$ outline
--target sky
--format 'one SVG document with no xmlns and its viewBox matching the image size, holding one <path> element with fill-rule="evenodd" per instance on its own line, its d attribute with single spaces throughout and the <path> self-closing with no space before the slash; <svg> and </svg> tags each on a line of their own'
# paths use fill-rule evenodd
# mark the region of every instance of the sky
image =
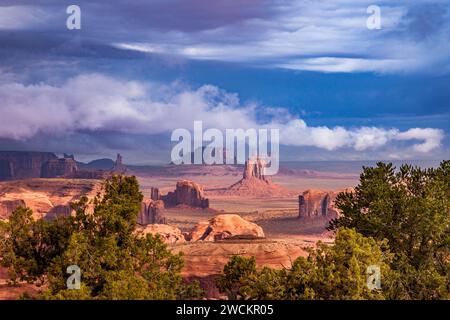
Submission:
<svg viewBox="0 0 450 320">
<path fill-rule="evenodd" d="M 117 152 L 122 153 L 126 162 L 131 164 L 153 164 L 170 162 L 171 132 L 179 127 L 192 130 L 194 121 L 202 120 L 205 128 L 231 129 L 276 128 L 280 129 L 281 161 L 314 160 L 367 160 L 450 159 L 450 2 L 446 0 L 385 1 L 345 0 L 324 1 L 246 0 L 195 0 L 111 1 L 0 0 L 0 150 L 27 150 L 75 153 L 77 159 L 85 161 L 103 157 L 114 158 Z M 81 29 L 69 30 L 65 24 L 72 14 L 66 11 L 71 4 L 79 5 Z M 374 11 L 367 9 L 374 5 L 380 9 L 380 28 L 367 28 Z"/>
</svg>

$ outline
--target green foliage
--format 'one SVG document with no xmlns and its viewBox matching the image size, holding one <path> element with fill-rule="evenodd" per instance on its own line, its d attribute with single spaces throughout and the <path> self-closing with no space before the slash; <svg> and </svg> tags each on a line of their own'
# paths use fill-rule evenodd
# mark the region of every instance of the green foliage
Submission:
<svg viewBox="0 0 450 320">
<path fill-rule="evenodd" d="M 252 288 L 250 287 L 257 279 L 256 261 L 254 257 L 248 258 L 237 256 L 233 256 L 229 262 L 224 266 L 223 275 L 220 276 L 217 281 L 217 286 L 221 293 L 226 293 L 229 299 L 233 300 L 240 299 L 244 299 L 249 296 L 251 296 L 251 292 Z"/>
<path fill-rule="evenodd" d="M 337 233 L 335 243 L 332 247 L 319 242 L 317 250 L 311 250 L 308 258 L 298 257 L 290 269 L 278 270 L 271 269 L 266 267 L 258 271 L 256 267 L 255 258 L 233 257 L 224 268 L 224 273 L 219 277 L 217 284 L 220 291 L 227 294 L 229 299 L 279 299 L 298 300 L 321 299 L 383 299 L 388 292 L 387 288 L 395 278 L 395 274 L 389 268 L 390 255 L 383 252 L 381 248 L 385 246 L 385 242 L 379 242 L 371 238 L 364 237 L 353 230 L 344 228 Z M 367 283 L 367 268 L 372 265 L 380 266 L 382 277 L 381 281 L 383 285 L 382 290 L 369 290 Z"/>
<path fill-rule="evenodd" d="M 360 182 L 353 192 L 344 192 L 338 196 L 335 204 L 342 212 L 341 216 L 330 224 L 330 228 L 335 230 L 343 227 L 354 228 L 360 233 L 366 236 L 381 240 L 386 238 L 394 257 L 391 267 L 401 275 L 390 298 L 413 299 L 449 299 L 450 254 L 450 161 L 444 161 L 438 168 L 425 170 L 407 165 L 402 165 L 398 171 L 390 164 L 378 163 L 376 168 L 365 168 L 360 178 Z"/>
<path fill-rule="evenodd" d="M 72 216 L 52 221 L 34 220 L 29 209 L 19 208 L 12 214 L 10 221 L 0 227 L 2 243 L 1 250 L 1 264 L 9 268 L 13 282 L 24 280 L 31 282 L 39 281 L 44 282 L 47 288 L 40 298 L 49 299 L 185 299 L 202 297 L 202 293 L 196 283 L 189 285 L 184 284 L 180 275 L 184 263 L 181 254 L 173 255 L 158 236 L 139 237 L 135 232 L 137 216 L 139 212 L 142 198 L 136 178 L 132 177 L 115 176 L 105 182 L 102 192 L 94 199 L 92 205 L 85 197 L 73 205 L 76 213 Z M 69 290 L 66 283 L 68 276 L 66 270 L 69 265 L 77 265 L 81 270 L 81 290 Z"/>
</svg>

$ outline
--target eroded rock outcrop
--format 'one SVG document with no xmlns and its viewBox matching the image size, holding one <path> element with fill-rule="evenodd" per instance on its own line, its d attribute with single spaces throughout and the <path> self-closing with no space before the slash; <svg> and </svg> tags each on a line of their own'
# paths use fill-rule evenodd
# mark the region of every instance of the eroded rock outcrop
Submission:
<svg viewBox="0 0 450 320">
<path fill-rule="evenodd" d="M 203 241 L 216 241 L 233 238 L 234 239 L 253 239 L 264 238 L 265 236 L 262 228 L 256 224 L 248 221 L 235 214 L 222 214 L 224 215 L 219 215 L 206 222 L 199 223 L 189 234 L 189 240 L 194 241 L 202 240 Z"/>
<path fill-rule="evenodd" d="M 41 174 L 41 178 L 71 178 L 75 176 L 78 170 L 76 162 L 73 158 L 68 157 L 66 158 L 52 159 L 47 161 L 42 165 Z"/>
<path fill-rule="evenodd" d="M 125 174 L 127 170 L 126 166 L 123 164 L 121 155 L 119 154 L 115 163 L 114 168 L 110 168 L 106 170 L 101 170 L 93 168 L 86 168 L 86 165 L 77 162 L 73 154 L 64 154 L 64 158 L 58 158 L 54 153 L 44 152 L 1 151 L 0 152 L 0 181 L 29 179 L 30 178 L 56 178 L 79 179 L 105 179 L 116 173 Z"/>
<path fill-rule="evenodd" d="M 72 213 L 71 204 L 79 200 L 82 196 L 86 196 L 92 200 L 101 190 L 101 182 L 94 180 L 54 179 L 27 179 L 23 180 L 9 181 L 0 183 L 0 210 L 7 219 L 17 206 L 25 206 L 29 208 L 33 211 L 33 216 L 37 219 L 42 218 L 51 219 L 61 215 L 67 216 Z"/>
<path fill-rule="evenodd" d="M 138 216 L 138 222 L 140 225 L 159 224 L 166 224 L 166 219 L 163 212 L 164 208 L 164 203 L 160 200 L 155 201 L 147 199 L 141 203 L 141 208 L 140 212 Z"/>
<path fill-rule="evenodd" d="M 334 202 L 339 192 L 330 192 L 319 190 L 307 190 L 301 195 L 299 195 L 299 218 L 318 218 L 333 219 L 337 217 L 339 212 L 334 206 Z"/>
<path fill-rule="evenodd" d="M 8 219 L 11 214 L 19 207 L 26 207 L 25 201 L 21 200 L 22 199 L 19 199 L 15 200 L 1 200 L 0 203 L 0 220 L 3 219 Z"/>
<path fill-rule="evenodd" d="M 145 226 L 139 226 L 136 231 L 140 235 L 145 236 L 146 234 L 159 235 L 164 242 L 168 244 L 173 244 L 182 243 L 186 241 L 180 229 L 166 224 L 152 224 Z"/>
<path fill-rule="evenodd" d="M 158 188 L 154 187 L 151 187 L 150 195 L 150 199 L 151 199 L 156 201 L 161 199 L 161 196 Z"/>
<path fill-rule="evenodd" d="M 32 152 L 10 151 L 0 151 L 0 180 L 26 179 L 27 178 L 39 178 L 41 175 L 41 169 L 43 164 L 50 160 L 58 159 L 54 153 L 44 152 Z"/>
<path fill-rule="evenodd" d="M 127 171 L 127 167 L 123 164 L 123 159 L 121 154 L 120 153 L 116 155 L 118 156 L 117 157 L 114 166 L 112 170 L 115 173 L 123 174 Z"/>
<path fill-rule="evenodd" d="M 264 176 L 264 172 L 266 165 L 265 161 L 259 158 L 255 159 L 250 159 L 246 161 L 245 166 L 243 177 L 243 179 L 251 179 L 253 178 L 258 179 L 263 181 L 267 181 L 266 177 Z"/>
<path fill-rule="evenodd" d="M 209 200 L 205 196 L 204 192 L 203 187 L 196 183 L 188 180 L 184 180 L 177 183 L 175 191 L 169 193 L 159 197 L 163 200 L 166 207 L 172 207 L 182 205 L 193 207 L 202 208 L 209 208 Z"/>
</svg>

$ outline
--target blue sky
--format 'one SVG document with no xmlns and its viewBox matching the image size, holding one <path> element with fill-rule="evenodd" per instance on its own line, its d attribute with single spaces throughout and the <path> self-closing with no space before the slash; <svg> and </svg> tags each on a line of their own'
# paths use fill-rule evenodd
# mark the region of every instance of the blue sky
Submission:
<svg viewBox="0 0 450 320">
<path fill-rule="evenodd" d="M 66 30 L 67 2 L 52 0 L 32 1 L 4 0 L 0 5 L 0 149 L 37 150 L 75 153 L 82 161 L 122 152 L 130 163 L 167 162 L 170 155 L 170 132 L 176 128 L 191 128 L 194 120 L 203 120 L 206 126 L 221 128 L 280 127 L 283 160 L 445 159 L 450 156 L 450 6 L 448 1 L 367 1 L 363 0 L 313 1 L 224 0 L 104 1 L 75 1 L 81 7 L 81 30 Z M 381 10 L 381 30 L 369 30 L 366 26 L 369 5 L 378 5 Z"/>
</svg>

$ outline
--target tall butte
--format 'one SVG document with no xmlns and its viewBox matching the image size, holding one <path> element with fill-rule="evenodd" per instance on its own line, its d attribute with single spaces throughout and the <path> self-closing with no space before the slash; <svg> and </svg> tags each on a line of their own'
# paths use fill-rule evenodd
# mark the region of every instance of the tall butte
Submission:
<svg viewBox="0 0 450 320">
<path fill-rule="evenodd" d="M 117 154 L 117 158 L 116 160 L 113 168 L 113 172 L 120 173 L 120 174 L 124 174 L 127 170 L 127 168 L 123 163 L 122 155 L 119 153 Z"/>
<path fill-rule="evenodd" d="M 248 159 L 245 163 L 242 179 L 229 187 L 224 189 L 206 190 L 212 194 L 231 196 L 266 197 L 281 197 L 293 195 L 293 192 L 281 186 L 271 182 L 264 174 L 266 163 L 263 159 L 256 158 L 254 159 Z"/>
</svg>

